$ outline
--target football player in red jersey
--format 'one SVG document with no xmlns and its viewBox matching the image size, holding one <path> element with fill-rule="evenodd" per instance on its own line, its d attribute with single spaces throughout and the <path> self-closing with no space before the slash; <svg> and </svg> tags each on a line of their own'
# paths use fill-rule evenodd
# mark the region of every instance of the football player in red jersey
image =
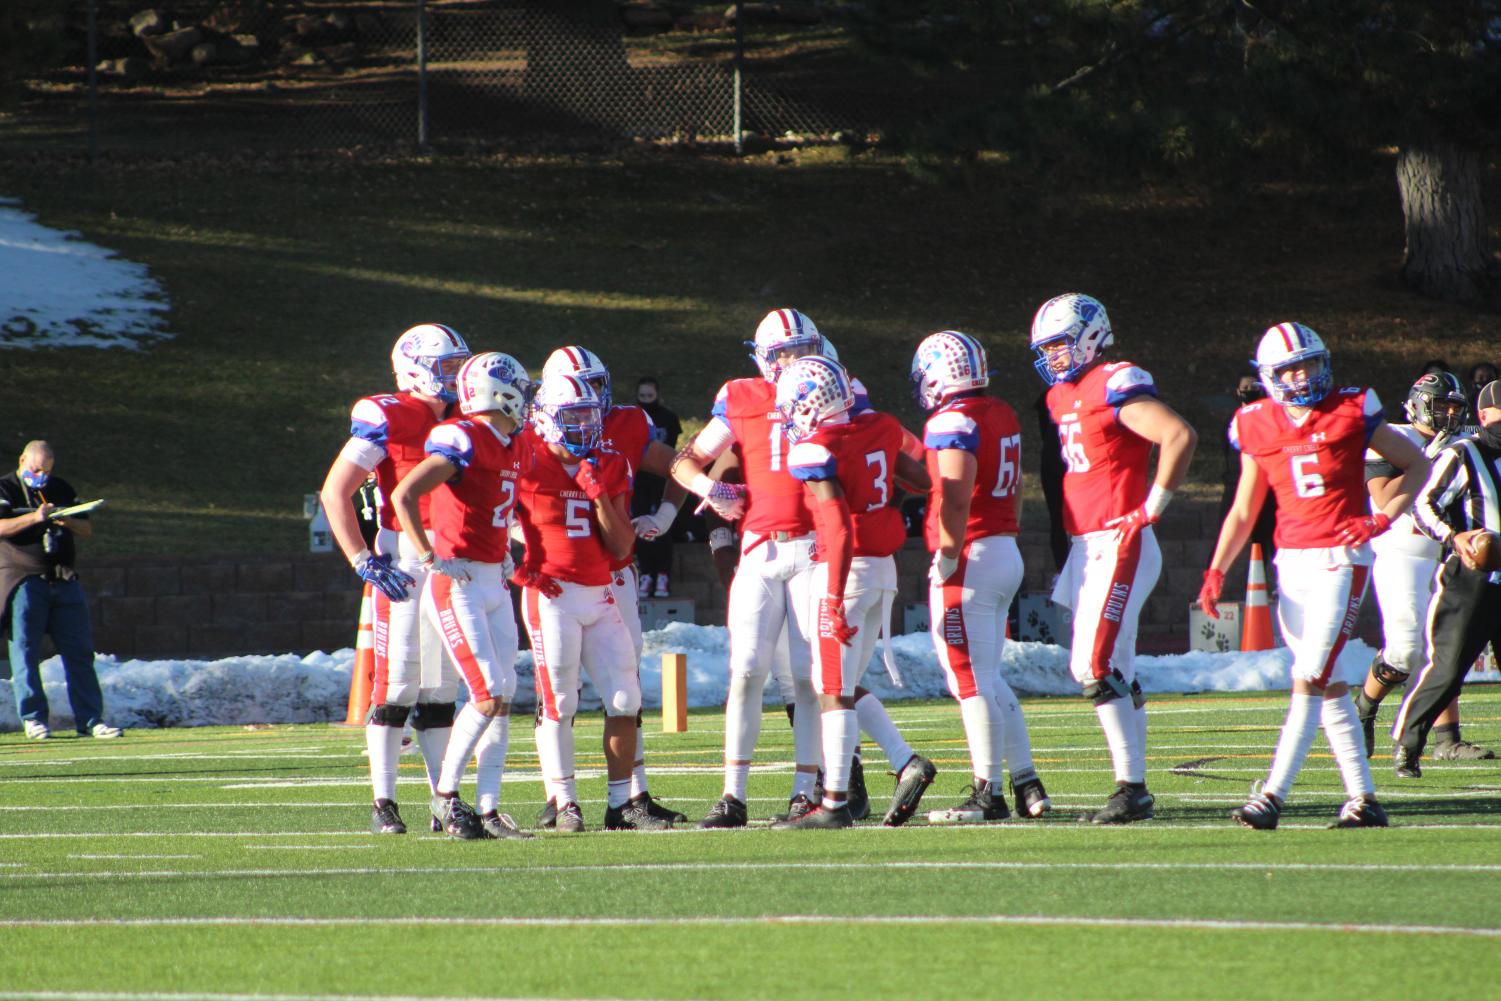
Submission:
<svg viewBox="0 0 1501 1001">
<path fill-rule="evenodd" d="M 811 681 L 819 693 L 826 790 L 817 809 L 774 826 L 801 829 L 849 827 L 853 822 L 847 801 L 851 760 L 860 732 L 855 706 L 855 690 L 888 620 L 898 582 L 893 554 L 905 542 L 905 526 L 898 510 L 890 505 L 895 480 L 925 490 L 930 486 L 926 469 L 902 450 L 904 431 L 894 417 L 871 409 L 851 418 L 855 397 L 849 374 L 836 362 L 816 355 L 794 361 L 778 376 L 776 401 L 792 444 L 786 456 L 791 476 L 805 484 L 813 501 L 820 548 L 813 582 L 817 603 L 816 633 L 811 642 Z M 930 760 L 912 751 L 899 769 L 896 791 L 883 823 L 898 827 L 911 817 L 937 771 Z"/>
<path fill-rule="evenodd" d="M 639 470 L 669 477 L 675 452 L 660 439 L 656 427 L 643 408 L 633 405 L 613 405 L 610 374 L 597 355 L 577 345 L 555 349 L 544 364 L 542 376 L 573 375 L 591 386 L 602 401 L 604 414 L 600 447 L 626 458 L 632 486 Z M 639 593 L 633 543 L 624 556 L 611 561 L 611 589 L 632 637 L 638 671 L 643 644 L 639 607 Z M 632 801 L 659 819 L 680 823 L 688 821 L 686 815 L 660 805 L 650 795 L 645 761 L 642 722 L 638 711 L 636 726 L 636 749 L 630 789 Z M 657 512 L 634 519 L 633 525 L 638 536 L 649 539 L 670 529 L 687 491 L 670 477 Z M 550 828 L 555 822 L 554 806 L 549 802 L 538 819 L 541 826 Z"/>
<path fill-rule="evenodd" d="M 537 746 L 545 782 L 557 808 L 556 829 L 567 833 L 584 830 L 574 776 L 574 743 L 572 719 L 577 710 L 580 666 L 587 671 L 604 704 L 608 786 L 607 829 L 661 829 L 671 825 L 629 798 L 641 694 L 631 636 L 613 592 L 611 564 L 629 552 L 634 536 L 627 505 L 630 470 L 624 457 L 602 448 L 603 402 L 588 384 L 568 374 L 543 379 L 536 395 L 518 489 L 517 505 L 526 545 L 525 558 L 513 581 L 523 587 L 522 610 L 532 647 L 542 720 L 537 730 Z"/>
<path fill-rule="evenodd" d="M 405 600 L 427 573 L 416 548 L 401 535 L 392 506 L 382 505 L 374 555 L 365 547 L 352 498 L 373 470 L 382 496 L 389 498 L 400 479 L 423 460 L 426 437 L 456 399 L 455 379 L 470 350 L 454 330 L 439 324 L 419 324 L 400 335 L 391 354 L 398 392 L 364 397 L 353 406 L 351 436 L 328 471 L 320 496 L 334 539 L 357 573 L 373 587 L 375 673 L 366 736 L 374 799 L 371 826 L 376 833 L 406 833 L 396 805 L 396 774 L 404 727 L 410 715 L 434 794 L 452 725 L 459 681 L 437 642 L 426 643 L 417 601 Z"/>
<path fill-rule="evenodd" d="M 1255 359 L 1268 398 L 1240 407 L 1231 423 L 1231 440 L 1241 453 L 1241 476 L 1201 590 L 1200 606 L 1213 617 L 1226 571 L 1245 544 L 1268 490 L 1275 492 L 1277 507 L 1275 535 L 1280 627 L 1293 655 L 1291 703 L 1266 781 L 1230 816 L 1247 828 L 1272 829 L 1322 722 L 1348 796 L 1335 827 L 1387 826 L 1386 813 L 1376 800 L 1358 715 L 1336 661 L 1355 626 L 1373 558 L 1369 543 L 1409 506 L 1430 468 L 1420 449 L 1383 421 L 1381 405 L 1373 390 L 1333 387 L 1329 354 L 1318 334 L 1301 323 L 1281 323 L 1265 331 Z M 1364 478 L 1367 447 L 1402 472 L 1378 510 L 1372 512 Z"/>
<path fill-rule="evenodd" d="M 515 498 L 522 453 L 516 439 L 531 384 L 522 365 L 509 355 L 489 351 L 469 358 L 457 378 L 459 417 L 444 421 L 428 433 L 425 458 L 398 485 L 391 498 L 405 533 L 430 571 L 421 596 L 424 614 L 439 633 L 471 696 L 456 718 L 432 804 L 432 814 L 449 835 L 460 839 L 529 837 L 497 811 L 508 743 L 510 704 L 517 682 L 514 664 L 519 643 L 508 582 L 512 571 L 507 530 Z M 459 798 L 459 784 L 471 756 L 477 757 L 476 796 L 478 815 Z M 421 501 L 429 495 L 434 542 L 421 520 Z"/>
<path fill-rule="evenodd" d="M 787 628 L 794 677 L 808 678 L 809 641 L 813 634 L 810 599 L 813 564 L 813 520 L 801 484 L 787 472 L 783 421 L 776 408 L 775 381 L 784 364 L 818 351 L 822 340 L 812 320 L 793 308 L 770 312 L 759 324 L 751 346 L 761 377 L 729 380 L 719 389 L 708 424 L 678 455 L 671 472 L 676 481 L 704 500 L 723 520 L 741 523 L 741 556 L 729 594 L 727 620 L 730 636 L 730 683 L 726 708 L 724 796 L 698 826 L 705 828 L 743 827 L 747 821 L 745 802 L 748 774 L 762 719 L 762 695 L 781 633 Z M 793 726 L 796 762 L 792 806 L 811 805 L 819 768 L 818 701 L 810 679 L 798 683 Z M 742 454 L 743 485 L 710 480 L 705 469 L 734 445 Z"/>
<path fill-rule="evenodd" d="M 975 338 L 957 331 L 942 331 L 926 337 L 917 348 L 910 371 L 918 406 L 931 413 L 923 429 L 927 470 L 932 481 L 925 527 L 926 542 L 933 554 L 929 595 L 932 638 L 951 693 L 959 702 L 972 764 L 972 796 L 955 808 L 929 812 L 930 822 L 961 823 L 1004 819 L 1010 815 L 1001 780 L 1003 758 L 1010 767 L 1012 791 L 1021 817 L 1037 817 L 1052 807 L 1034 767 L 1028 731 L 1017 698 L 1000 673 L 1008 609 L 1023 580 L 1024 566 L 1016 541 L 1021 493 L 1020 426 L 1010 405 L 985 393 L 990 381 L 984 349 Z"/>
<path fill-rule="evenodd" d="M 1073 543 L 1051 598 L 1074 611 L 1070 669 L 1095 707 L 1113 759 L 1116 788 L 1102 809 L 1085 816 L 1096 823 L 1127 823 L 1152 818 L 1154 801 L 1146 785 L 1146 699 L 1133 675 L 1138 616 L 1161 571 L 1161 554 L 1152 528 L 1187 473 L 1197 434 L 1179 414 L 1159 400 L 1152 376 L 1128 361 L 1108 361 L 1104 355 L 1114 338 L 1104 306 L 1091 296 L 1069 292 L 1041 305 L 1030 329 L 1038 372 L 1050 386 L 1045 401 L 1058 430 L 1064 462 L 1063 516 Z M 1159 450 L 1155 479 L 1148 486 L 1148 463 L 1154 444 Z"/>
</svg>

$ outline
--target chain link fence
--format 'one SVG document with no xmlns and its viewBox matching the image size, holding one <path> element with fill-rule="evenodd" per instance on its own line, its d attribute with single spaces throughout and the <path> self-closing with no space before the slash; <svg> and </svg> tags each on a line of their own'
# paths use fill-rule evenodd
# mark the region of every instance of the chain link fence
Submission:
<svg viewBox="0 0 1501 1001">
<path fill-rule="evenodd" d="M 18 107 L 0 117 L 0 145 L 182 153 L 344 148 L 545 146 L 598 141 L 729 141 L 745 134 L 812 139 L 874 131 L 880 77 L 854 55 L 837 7 L 800 3 L 705 4 L 602 0 L 352 0 L 338 4 L 269 0 L 176 0 L 159 6 L 104 0 L 66 0 L 63 60 L 26 80 Z"/>
</svg>

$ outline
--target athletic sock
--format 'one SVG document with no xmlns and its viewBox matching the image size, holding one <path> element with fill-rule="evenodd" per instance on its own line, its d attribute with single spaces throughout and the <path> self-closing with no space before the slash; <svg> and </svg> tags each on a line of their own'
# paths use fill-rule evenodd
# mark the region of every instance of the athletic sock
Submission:
<svg viewBox="0 0 1501 1001">
<path fill-rule="evenodd" d="M 752 760 L 760 729 L 762 710 L 760 690 L 764 687 L 764 679 L 758 684 L 749 679 L 732 677 L 726 705 L 725 730 L 725 751 L 727 760 Z"/>
<path fill-rule="evenodd" d="M 503 775 L 508 750 L 510 717 L 503 713 L 490 721 L 490 725 L 483 733 L 476 750 L 476 801 L 479 812 L 483 814 L 498 811 L 501 794 Z"/>
<path fill-rule="evenodd" d="M 414 736 L 422 754 L 430 788 L 434 792 L 436 792 L 452 730 L 452 726 L 439 728 L 414 729 Z"/>
<path fill-rule="evenodd" d="M 484 715 L 471 702 L 465 704 L 459 712 L 449 737 L 435 791 L 457 791 L 468 763 L 478 744 L 492 722 L 491 718 Z"/>
<path fill-rule="evenodd" d="M 560 722 L 545 717 L 538 722 L 534 732 L 540 768 L 543 777 L 544 797 L 561 806 L 557 798 L 559 792 L 558 783 L 563 774 L 559 751 L 560 735 L 563 728 Z"/>
<path fill-rule="evenodd" d="M 994 726 L 993 716 L 999 715 L 988 697 L 979 694 L 961 699 L 959 704 L 964 729 L 970 753 L 973 775 L 993 784 L 999 779 L 1000 765 L 1004 744 L 1004 720 L 999 728 Z"/>
<path fill-rule="evenodd" d="M 732 796 L 742 803 L 746 802 L 749 768 L 749 764 L 727 764 L 725 770 L 725 781 L 724 794 Z"/>
<path fill-rule="evenodd" d="M 630 788 L 630 778 L 624 779 L 612 779 L 607 781 L 607 798 L 608 806 L 613 809 L 622 807 L 631 799 Z"/>
<path fill-rule="evenodd" d="M 794 772 L 794 779 L 791 796 L 794 798 L 800 795 L 806 796 L 811 799 L 816 791 L 818 780 L 818 772 L 800 771 Z"/>
<path fill-rule="evenodd" d="M 872 694 L 868 693 L 856 702 L 855 709 L 860 730 L 867 734 L 880 746 L 890 762 L 892 771 L 898 773 L 912 758 L 915 752 L 902 736 L 881 702 Z"/>
<path fill-rule="evenodd" d="M 403 728 L 399 726 L 389 726 L 371 723 L 366 725 L 366 739 L 374 800 L 396 800 L 397 765 L 400 757 Z"/>
<path fill-rule="evenodd" d="M 1145 705 L 1137 706 L 1133 704 L 1132 711 L 1135 724 L 1135 730 L 1133 734 L 1133 754 L 1139 757 L 1141 762 L 1141 774 L 1144 783 L 1146 776 L 1147 720 Z"/>
<path fill-rule="evenodd" d="M 1318 732 L 1320 717 L 1320 703 L 1326 701 L 1317 695 L 1293 693 L 1287 715 L 1278 742 L 1269 774 L 1262 791 L 1285 803 L 1298 773 Z"/>
<path fill-rule="evenodd" d="M 847 793 L 849 784 L 850 764 L 858 739 L 859 729 L 856 712 L 852 710 L 839 709 L 823 712 L 823 746 L 825 761 L 825 803 L 829 802 L 828 793 Z"/>
<path fill-rule="evenodd" d="M 1435 748 L 1448 744 L 1457 743 L 1460 739 L 1460 723 L 1451 723 L 1432 727 L 1430 731 L 1430 740 Z"/>
<path fill-rule="evenodd" d="M 1374 794 L 1373 780 L 1365 751 L 1363 732 L 1351 698 L 1348 693 L 1335 698 L 1322 699 L 1321 718 L 1324 732 L 1340 771 L 1348 798 Z"/>
<path fill-rule="evenodd" d="M 1138 753 L 1135 748 L 1137 727 L 1133 707 L 1128 698 L 1117 698 L 1095 706 L 1096 713 L 1105 735 L 1112 758 L 1116 782 L 1143 783 L 1145 770 L 1144 753 Z"/>
<path fill-rule="evenodd" d="M 810 682 L 796 684 L 795 701 L 795 713 L 793 721 L 794 759 L 796 764 L 815 768 L 822 767 L 822 715 L 816 694 Z"/>
<path fill-rule="evenodd" d="M 1015 783 L 1036 777 L 1028 728 L 1018 700 L 1015 694 L 997 670 L 992 693 L 992 726 L 1003 729 L 1003 739 L 999 746 L 1003 748 L 1006 768 Z M 998 776 L 1001 762 L 996 760 Z"/>
<path fill-rule="evenodd" d="M 632 799 L 649 793 L 647 774 L 644 761 L 644 735 L 640 719 L 638 714 L 636 733 L 636 745 L 633 770 L 630 779 L 630 795 Z"/>
</svg>

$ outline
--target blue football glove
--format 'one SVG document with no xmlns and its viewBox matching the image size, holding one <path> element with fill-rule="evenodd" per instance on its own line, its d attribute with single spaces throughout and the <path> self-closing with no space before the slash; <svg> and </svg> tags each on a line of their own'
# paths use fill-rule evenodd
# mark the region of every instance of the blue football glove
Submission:
<svg viewBox="0 0 1501 1001">
<path fill-rule="evenodd" d="M 398 568 L 391 565 L 391 558 L 389 554 L 370 555 L 367 553 L 362 555 L 354 565 L 355 572 L 364 580 L 382 592 L 392 601 L 406 600 L 408 596 L 408 588 L 417 583 L 414 578 Z"/>
</svg>

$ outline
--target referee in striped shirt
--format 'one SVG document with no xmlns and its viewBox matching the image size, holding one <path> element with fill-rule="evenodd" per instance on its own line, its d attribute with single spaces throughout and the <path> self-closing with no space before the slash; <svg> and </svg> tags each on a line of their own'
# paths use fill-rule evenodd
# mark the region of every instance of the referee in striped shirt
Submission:
<svg viewBox="0 0 1501 1001">
<path fill-rule="evenodd" d="M 1438 452 L 1429 479 L 1413 502 L 1412 513 L 1421 531 L 1451 548 L 1440 568 L 1427 620 L 1428 660 L 1407 692 L 1392 728 L 1398 772 L 1419 776 L 1418 761 L 1434 721 L 1459 692 L 1465 675 L 1488 643 L 1501 655 L 1501 572 L 1487 572 L 1476 566 L 1468 542 L 1479 531 L 1501 533 L 1501 381 L 1492 381 L 1481 390 L 1475 403 L 1480 426 L 1476 436 L 1460 440 Z"/>
</svg>

